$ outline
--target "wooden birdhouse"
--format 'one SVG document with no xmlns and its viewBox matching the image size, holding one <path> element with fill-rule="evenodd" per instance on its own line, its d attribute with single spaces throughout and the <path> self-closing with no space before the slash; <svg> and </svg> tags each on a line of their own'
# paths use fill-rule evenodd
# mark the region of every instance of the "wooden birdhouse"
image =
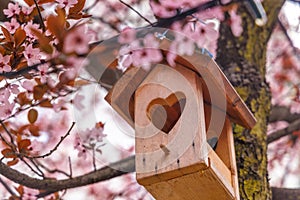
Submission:
<svg viewBox="0 0 300 200">
<path fill-rule="evenodd" d="M 171 67 L 164 61 L 152 67 L 151 71 L 145 71 L 141 68 L 133 67 L 128 69 L 109 92 L 106 99 L 117 112 L 135 129 L 136 137 L 136 176 L 138 183 L 142 185 L 158 200 L 220 200 L 239 199 L 239 192 L 234 145 L 231 122 L 239 124 L 250 129 L 255 125 L 256 121 L 252 114 L 212 58 L 200 52 L 196 52 L 193 56 L 176 57 L 176 67 Z M 162 46 L 167 45 L 162 42 Z"/>
</svg>

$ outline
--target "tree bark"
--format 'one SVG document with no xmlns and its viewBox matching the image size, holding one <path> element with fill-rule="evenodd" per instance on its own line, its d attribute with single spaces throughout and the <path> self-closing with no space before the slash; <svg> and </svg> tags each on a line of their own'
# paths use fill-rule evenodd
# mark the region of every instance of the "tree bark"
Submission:
<svg viewBox="0 0 300 200">
<path fill-rule="evenodd" d="M 277 20 L 278 14 L 285 0 L 263 0 L 264 7 L 268 16 L 268 21 L 266 25 L 262 27 L 256 26 L 248 11 L 244 6 L 240 6 L 238 11 L 242 18 L 243 34 L 239 37 L 234 37 L 226 21 L 220 25 L 220 37 L 218 41 L 218 47 L 216 60 L 222 67 L 222 69 L 248 106 L 254 114 L 257 119 L 257 124 L 251 131 L 245 129 L 238 125 L 234 125 L 234 132 L 237 161 L 240 194 L 241 199 L 262 200 L 271 199 L 271 190 L 268 182 L 267 165 L 267 127 L 268 117 L 270 112 L 271 98 L 268 85 L 265 78 L 266 68 L 266 46 Z"/>
</svg>

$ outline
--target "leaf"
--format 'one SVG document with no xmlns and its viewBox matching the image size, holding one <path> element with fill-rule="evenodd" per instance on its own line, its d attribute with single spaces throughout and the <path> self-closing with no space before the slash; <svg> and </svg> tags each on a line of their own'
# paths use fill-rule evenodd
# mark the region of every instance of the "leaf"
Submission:
<svg viewBox="0 0 300 200">
<path fill-rule="evenodd" d="M 38 41 L 40 45 L 40 49 L 45 52 L 49 54 L 52 54 L 53 50 L 52 46 L 50 44 L 51 39 L 47 37 L 39 31 L 35 29 L 31 29 L 32 33 L 38 38 Z"/>
<path fill-rule="evenodd" d="M 50 15 L 47 20 L 47 27 L 51 33 L 59 39 L 59 41 L 62 41 L 65 31 L 65 26 L 66 22 L 65 13 L 62 9 L 57 9 L 56 12 L 57 12 L 57 16 L 54 15 Z"/>
<path fill-rule="evenodd" d="M 8 161 L 7 164 L 8 166 L 12 166 L 17 164 L 19 160 L 19 159 L 16 158 L 11 161 Z"/>
<path fill-rule="evenodd" d="M 86 0 L 78 0 L 77 4 L 76 4 L 72 7 L 70 8 L 69 13 L 71 14 L 75 14 L 80 12 L 84 7 Z"/>
<path fill-rule="evenodd" d="M 28 139 L 24 139 L 19 142 L 18 143 L 18 148 L 21 153 L 22 150 L 25 151 L 23 150 L 27 151 L 29 146 L 31 145 L 31 141 Z"/>
<path fill-rule="evenodd" d="M 39 0 L 38 3 L 40 6 L 42 4 L 54 2 L 56 0 Z"/>
<path fill-rule="evenodd" d="M 36 85 L 38 86 L 34 86 L 33 93 L 34 99 L 36 100 L 40 100 L 44 97 L 43 96 L 46 92 L 48 88 L 46 85 Z"/>
<path fill-rule="evenodd" d="M 50 100 L 48 99 L 44 99 L 46 100 L 42 100 L 42 101 L 39 105 L 42 107 L 49 108 L 53 108 L 53 106 Z"/>
<path fill-rule="evenodd" d="M 20 184 L 18 188 L 16 188 L 17 192 L 21 195 L 19 196 L 23 196 L 24 192 L 24 187 L 21 185 Z"/>
<path fill-rule="evenodd" d="M 6 27 L 1 26 L 1 29 L 5 37 L 7 42 L 12 42 L 13 40 L 13 38 L 9 31 L 5 28 Z"/>
<path fill-rule="evenodd" d="M 31 135 L 36 137 L 40 136 L 39 131 L 39 127 L 35 125 L 31 124 L 29 127 L 29 131 L 31 134 Z"/>
<path fill-rule="evenodd" d="M 2 155 L 6 158 L 16 158 L 16 155 L 14 151 L 9 148 L 7 148 L 1 151 Z"/>
<path fill-rule="evenodd" d="M 26 33 L 22 28 L 18 28 L 15 33 L 14 36 L 15 43 L 15 47 L 18 47 L 25 41 L 26 37 Z"/>
<path fill-rule="evenodd" d="M 34 0 L 24 0 L 25 2 L 25 4 L 26 2 L 28 6 L 30 6 L 34 5 Z"/>
<path fill-rule="evenodd" d="M 38 115 L 38 111 L 35 109 L 30 109 L 28 113 L 28 120 L 31 124 L 35 123 L 36 119 L 37 121 Z"/>
<path fill-rule="evenodd" d="M 26 92 L 21 92 L 23 93 L 19 93 L 17 96 L 17 101 L 20 105 L 21 106 L 29 104 L 31 104 L 31 100 L 27 98 Z"/>
</svg>

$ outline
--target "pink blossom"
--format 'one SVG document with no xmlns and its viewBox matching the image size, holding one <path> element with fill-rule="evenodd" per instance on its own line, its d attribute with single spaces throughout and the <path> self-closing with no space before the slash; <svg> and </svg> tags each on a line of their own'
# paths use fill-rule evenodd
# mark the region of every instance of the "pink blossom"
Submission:
<svg viewBox="0 0 300 200">
<path fill-rule="evenodd" d="M 26 58 L 28 66 L 29 65 L 33 65 L 39 63 L 40 63 L 40 59 L 41 57 L 39 48 L 33 48 L 32 44 L 29 44 L 26 48 L 25 46 L 25 51 L 23 53 L 25 58 Z"/>
<path fill-rule="evenodd" d="M 65 65 L 64 65 L 66 69 L 65 70 L 65 74 L 67 77 L 67 78 L 71 80 L 76 78 L 76 77 L 79 73 L 82 68 L 86 66 L 89 62 L 87 59 L 74 56 L 69 56 L 66 61 Z"/>
<path fill-rule="evenodd" d="M 86 30 L 85 26 L 82 25 L 77 27 L 72 30 L 66 35 L 64 45 L 64 50 L 66 53 L 70 53 L 75 52 L 78 54 L 84 54 L 88 52 L 89 50 L 89 42 L 91 38 L 91 36 L 90 34 L 86 34 Z"/>
<path fill-rule="evenodd" d="M 59 7 L 64 8 L 67 10 L 69 10 L 69 8 L 73 7 L 76 3 L 77 5 L 78 0 L 56 0 L 57 3 L 59 3 Z"/>
<path fill-rule="evenodd" d="M 171 17 L 175 15 L 176 15 L 176 9 L 169 9 L 156 2 L 155 0 L 151 0 L 150 3 L 151 9 L 156 16 L 163 18 Z"/>
<path fill-rule="evenodd" d="M 79 94 L 76 94 L 74 100 L 73 98 L 72 102 L 76 109 L 77 108 L 79 110 L 85 109 L 83 108 L 85 107 L 82 102 L 84 100 L 84 96 Z"/>
<path fill-rule="evenodd" d="M 192 32 L 192 37 L 196 42 L 198 46 L 199 47 L 203 47 L 203 45 L 209 41 L 216 41 L 219 35 L 217 31 L 213 28 L 214 24 L 210 23 L 211 24 L 204 24 L 199 22 L 195 24 L 195 30 L 193 34 Z"/>
<path fill-rule="evenodd" d="M 132 42 L 135 38 L 136 37 L 136 33 L 135 29 L 129 28 L 131 27 L 126 27 L 126 28 L 122 30 L 121 34 L 120 34 L 118 39 L 119 43 L 123 44 Z"/>
<path fill-rule="evenodd" d="M 140 41 L 136 40 L 129 45 L 129 46 L 121 48 L 119 54 L 119 64 L 118 68 L 122 69 L 123 70 L 125 69 L 132 64 L 137 67 L 141 67 L 145 69 L 145 70 L 149 70 L 151 65 L 151 64 L 159 62 L 162 60 L 162 55 L 160 50 L 159 49 L 159 43 L 156 38 L 151 34 L 147 34 L 143 40 L 143 46 L 144 47 L 140 46 Z"/>
<path fill-rule="evenodd" d="M 229 21 L 233 35 L 237 37 L 241 35 L 243 31 L 242 24 L 242 20 L 240 16 L 236 14 L 236 11 L 232 10 L 229 12 L 230 16 L 230 23 Z"/>
<path fill-rule="evenodd" d="M 137 53 L 137 51 L 136 50 L 141 48 L 140 43 L 137 39 L 128 45 L 122 46 L 119 51 L 118 60 L 118 66 L 117 66 L 119 70 L 125 71 L 133 62 L 133 57 L 135 57 Z"/>
<path fill-rule="evenodd" d="M 34 81 L 26 80 L 22 83 L 22 87 L 28 91 L 32 92 L 34 87 L 36 84 Z"/>
<path fill-rule="evenodd" d="M 14 15 L 19 15 L 20 11 L 20 8 L 18 3 L 14 4 L 13 3 L 9 3 L 8 5 L 8 9 L 4 9 L 3 12 L 7 17 L 12 17 Z"/>
<path fill-rule="evenodd" d="M 15 18 L 12 18 L 10 22 L 4 22 L 4 24 L 8 31 L 13 34 L 20 26 L 20 25 Z"/>
<path fill-rule="evenodd" d="M 32 22 L 34 21 L 29 21 L 24 27 L 24 29 L 26 33 L 27 36 L 33 39 L 36 39 L 37 38 L 36 35 L 35 36 L 32 32 L 32 29 L 42 32 L 41 31 L 39 28 L 39 25 L 34 23 Z"/>
<path fill-rule="evenodd" d="M 18 88 L 19 88 L 19 85 L 15 84 L 11 84 L 13 83 L 10 84 L 9 83 L 7 87 L 12 94 L 18 94 L 20 92 Z"/>
<path fill-rule="evenodd" d="M 64 107 L 66 103 L 67 102 L 63 99 L 59 99 L 57 102 L 53 103 L 53 108 L 55 112 L 57 112 L 61 111 Z"/>
<path fill-rule="evenodd" d="M 10 72 L 11 70 L 11 66 L 9 65 L 10 57 L 9 55 L 3 56 L 1 53 L 0 56 L 0 73 L 6 72 Z"/>
<path fill-rule="evenodd" d="M 87 151 L 83 145 L 81 139 L 77 134 L 74 141 L 74 150 L 75 148 L 78 152 L 78 157 L 82 157 L 85 160 L 87 157 Z"/>
<path fill-rule="evenodd" d="M 1 105 L 0 106 L 0 117 L 3 118 L 7 117 L 12 114 L 12 112 L 15 106 L 15 105 L 14 101 L 13 103 L 11 103 L 7 100 Z"/>
<path fill-rule="evenodd" d="M 39 64 L 38 69 L 40 73 L 41 83 L 45 83 L 47 82 L 48 74 L 47 74 L 49 66 L 48 63 L 46 63 L 44 64 L 40 65 Z"/>
<path fill-rule="evenodd" d="M 34 6 L 26 7 L 27 6 L 22 6 L 22 9 L 21 9 L 24 15 L 30 15 L 33 10 Z"/>
<path fill-rule="evenodd" d="M 3 104 L 7 101 L 11 94 L 9 90 L 6 88 L 2 88 L 0 91 L 0 104 Z"/>
</svg>

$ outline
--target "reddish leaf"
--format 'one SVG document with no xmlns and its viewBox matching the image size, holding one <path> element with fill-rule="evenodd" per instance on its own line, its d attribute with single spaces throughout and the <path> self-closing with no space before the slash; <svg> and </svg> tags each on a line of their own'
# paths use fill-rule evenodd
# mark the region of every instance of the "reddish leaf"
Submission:
<svg viewBox="0 0 300 200">
<path fill-rule="evenodd" d="M 24 192 L 24 188 L 21 184 L 17 189 L 16 187 L 17 192 L 21 195 L 19 196 L 23 196 Z"/>
<path fill-rule="evenodd" d="M 30 6 L 34 5 L 34 0 L 24 0 L 25 2 L 26 3 Z"/>
<path fill-rule="evenodd" d="M 76 4 L 72 7 L 70 8 L 69 13 L 72 14 L 79 13 L 84 7 L 86 0 L 78 0 L 77 4 Z"/>
<path fill-rule="evenodd" d="M 49 108 L 53 108 L 53 106 L 50 100 L 48 98 L 47 100 L 43 100 L 40 104 L 41 107 Z"/>
<path fill-rule="evenodd" d="M 31 134 L 31 135 L 36 137 L 40 136 L 39 131 L 39 127 L 35 125 L 31 124 L 29 127 L 29 131 Z"/>
<path fill-rule="evenodd" d="M 16 155 L 14 151 L 8 148 L 5 149 L 1 151 L 2 155 L 6 158 L 16 158 Z"/>
<path fill-rule="evenodd" d="M 5 28 L 6 27 L 1 26 L 1 29 L 5 37 L 7 42 L 12 42 L 13 40 L 13 38 L 9 31 Z"/>
<path fill-rule="evenodd" d="M 31 145 L 31 141 L 28 139 L 24 139 L 19 142 L 18 143 L 18 148 L 20 152 L 25 151 L 27 151 L 29 146 Z"/>
<path fill-rule="evenodd" d="M 15 47 L 18 47 L 25 41 L 26 37 L 26 33 L 22 28 L 18 28 L 15 33 L 14 36 L 15 43 Z"/>
<path fill-rule="evenodd" d="M 48 88 L 46 85 L 38 85 L 34 87 L 33 91 L 33 95 L 35 100 L 40 100 L 44 97 L 43 96 L 46 92 Z"/>
<path fill-rule="evenodd" d="M 29 104 L 31 104 L 31 100 L 27 98 L 26 92 L 21 92 L 23 93 L 19 93 L 17 96 L 17 101 L 20 105 L 21 106 Z"/>
<path fill-rule="evenodd" d="M 12 166 L 18 163 L 19 160 L 16 158 L 11 161 L 8 161 L 7 164 L 8 166 Z"/>
<path fill-rule="evenodd" d="M 47 27 L 52 34 L 56 36 L 60 41 L 63 39 L 65 27 L 66 20 L 65 16 L 65 12 L 61 9 L 57 9 L 56 12 L 57 12 L 57 16 L 54 15 L 50 15 L 47 20 Z"/>
<path fill-rule="evenodd" d="M 28 113 L 28 120 L 31 124 L 35 123 L 36 119 L 37 121 L 38 115 L 38 111 L 35 109 L 30 109 Z"/>
<path fill-rule="evenodd" d="M 54 2 L 56 0 L 39 0 L 38 3 L 40 6 L 42 4 Z"/>
<path fill-rule="evenodd" d="M 38 38 L 38 40 L 40 47 L 41 50 L 49 54 L 52 54 L 53 50 L 52 46 L 49 44 L 51 40 L 39 31 L 35 29 L 31 29 L 32 33 Z"/>
</svg>

